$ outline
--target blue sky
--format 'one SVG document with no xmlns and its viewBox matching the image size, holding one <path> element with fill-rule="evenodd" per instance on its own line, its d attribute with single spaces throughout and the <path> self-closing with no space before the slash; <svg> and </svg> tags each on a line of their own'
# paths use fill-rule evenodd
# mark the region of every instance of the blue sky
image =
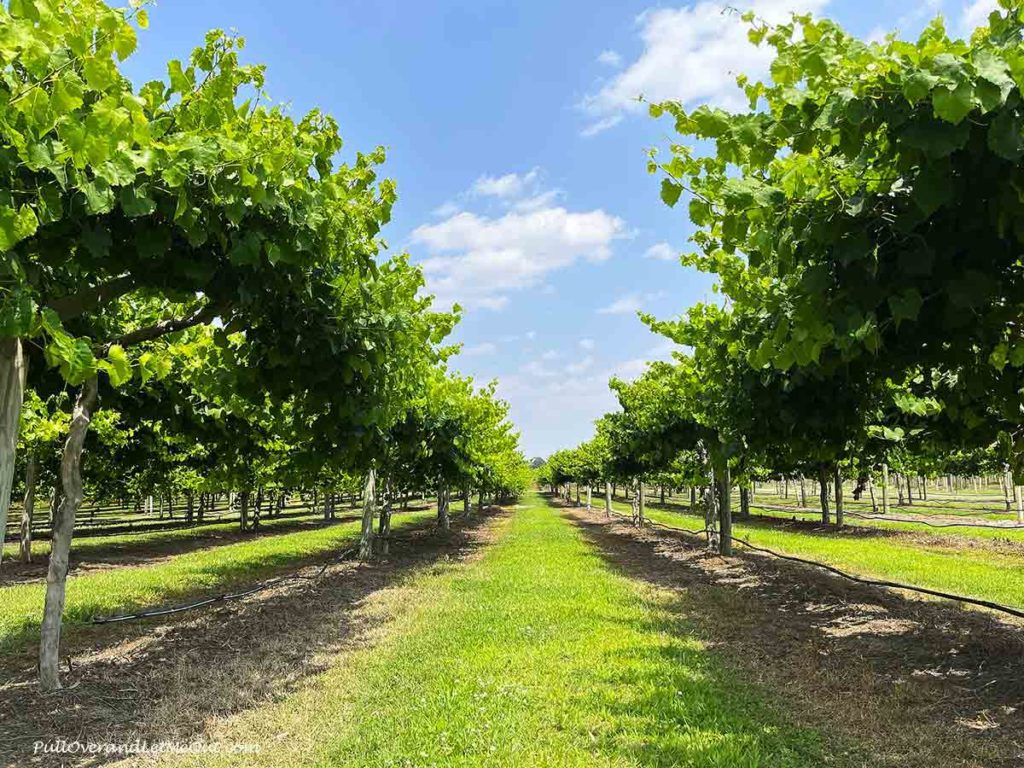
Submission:
<svg viewBox="0 0 1024 768">
<path fill-rule="evenodd" d="M 150 26 L 124 70 L 137 82 L 164 76 L 169 58 L 185 58 L 209 28 L 233 29 L 247 38 L 246 62 L 267 64 L 267 90 L 273 101 L 289 103 L 296 117 L 316 106 L 336 116 L 346 143 L 343 156 L 384 144 L 390 154 L 384 173 L 398 182 L 399 202 L 385 236 L 393 250 L 407 250 L 426 268 L 429 284 L 443 302 L 458 301 L 466 310 L 455 339 L 466 344 L 454 367 L 483 381 L 497 377 L 530 457 L 575 444 L 591 435 L 593 420 L 615 405 L 606 383 L 610 375 L 636 376 L 646 360 L 669 355 L 670 346 L 639 323 L 636 307 L 667 318 L 710 296 L 711 280 L 677 263 L 692 230 L 683 208 L 672 211 L 660 204 L 657 179 L 646 172 L 646 149 L 670 142 L 669 123 L 649 119 L 633 101 L 637 95 L 735 105 L 735 73 L 762 74 L 766 55 L 746 45 L 738 18 L 721 12 L 723 6 L 752 7 L 768 19 L 795 9 L 833 17 L 858 36 L 873 37 L 895 28 L 910 36 L 939 12 L 958 33 L 982 21 L 996 0 L 721 0 L 655 5 L 650 0 L 609 3 L 549 0 L 444 2 L 292 0 L 288 3 L 259 0 L 164 0 L 150 10 Z"/>
</svg>

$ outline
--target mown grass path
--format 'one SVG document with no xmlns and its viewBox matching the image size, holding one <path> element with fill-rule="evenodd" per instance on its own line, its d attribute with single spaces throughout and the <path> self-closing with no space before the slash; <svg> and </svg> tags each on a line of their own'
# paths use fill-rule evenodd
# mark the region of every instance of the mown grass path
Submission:
<svg viewBox="0 0 1024 768">
<path fill-rule="evenodd" d="M 299 766 L 718 766 L 818 766 L 827 762 L 822 740 L 812 732 L 787 725 L 773 707 L 740 682 L 698 642 L 673 607 L 671 594 L 616 573 L 560 513 L 534 496 L 497 525 L 497 540 L 476 561 L 434 568 L 413 578 L 392 600 L 388 612 L 395 617 L 371 646 L 342 657 L 325 673 L 302 690 L 276 704 L 248 712 L 214 728 L 210 736 L 228 743 L 258 743 L 259 754 L 168 758 L 194 765 Z"/>
</svg>

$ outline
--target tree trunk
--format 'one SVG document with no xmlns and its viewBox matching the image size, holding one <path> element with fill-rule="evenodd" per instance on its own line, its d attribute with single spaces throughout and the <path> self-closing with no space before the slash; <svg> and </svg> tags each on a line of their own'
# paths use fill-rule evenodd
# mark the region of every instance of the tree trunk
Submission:
<svg viewBox="0 0 1024 768">
<path fill-rule="evenodd" d="M 826 466 L 822 465 L 819 469 L 819 493 L 822 521 L 825 525 L 830 523 L 829 497 L 828 488 L 828 479 Z"/>
<path fill-rule="evenodd" d="M 843 485 L 842 470 L 837 463 L 834 472 L 835 511 L 836 525 L 840 527 L 844 526 Z"/>
<path fill-rule="evenodd" d="M 913 506 L 912 485 L 910 475 L 906 473 L 905 477 L 907 494 L 907 502 L 908 506 Z"/>
<path fill-rule="evenodd" d="M 639 526 L 642 527 L 645 523 L 645 491 L 643 482 L 641 481 L 638 485 L 638 502 Z"/>
<path fill-rule="evenodd" d="M 0 340 L 0 560 L 2 555 L 14 476 L 18 431 L 28 367 L 28 358 L 23 352 L 21 339 L 11 337 Z"/>
<path fill-rule="evenodd" d="M 58 669 L 61 626 L 65 597 L 66 580 L 69 567 L 69 557 L 76 513 L 83 499 L 81 468 L 83 448 L 97 400 L 97 380 L 94 375 L 82 385 L 78 394 L 62 458 L 60 469 L 64 497 L 55 517 L 46 583 L 44 613 L 41 628 L 39 667 L 41 686 L 46 692 L 61 688 Z"/>
<path fill-rule="evenodd" d="M 806 508 L 807 505 L 806 500 L 806 495 L 805 478 L 801 475 L 799 483 L 800 505 L 802 508 Z"/>
<path fill-rule="evenodd" d="M 240 515 L 239 519 L 240 523 L 240 530 L 244 532 L 248 529 L 249 521 L 249 504 L 250 492 L 245 490 L 240 493 L 239 499 L 240 503 Z"/>
<path fill-rule="evenodd" d="M 665 486 L 663 483 L 660 487 L 660 502 L 663 507 L 665 503 Z"/>
<path fill-rule="evenodd" d="M 450 530 L 450 521 L 448 491 L 446 486 L 440 485 L 438 490 L 437 509 L 437 523 L 439 528 L 444 531 Z"/>
<path fill-rule="evenodd" d="M 378 531 L 378 546 L 380 554 L 385 556 L 389 554 L 389 539 L 391 528 L 392 503 L 394 491 L 392 481 L 389 479 L 384 482 L 383 502 L 380 507 Z"/>
<path fill-rule="evenodd" d="M 586 487 L 586 507 L 587 511 L 591 511 L 592 507 L 592 487 L 588 484 Z"/>
<path fill-rule="evenodd" d="M 742 517 L 750 517 L 750 504 L 749 489 L 744 485 L 740 490 L 740 509 Z"/>
<path fill-rule="evenodd" d="M 882 514 L 888 514 L 889 510 L 889 477 L 888 464 L 883 462 L 882 467 Z"/>
<path fill-rule="evenodd" d="M 21 563 L 31 563 L 31 546 L 32 540 L 31 533 L 34 511 L 34 505 L 38 473 L 38 461 L 34 452 L 28 456 L 26 469 L 25 484 L 25 492 L 20 529 L 19 551 Z"/>
<path fill-rule="evenodd" d="M 719 487 L 720 497 L 719 506 L 720 530 L 719 553 L 724 556 L 731 556 L 733 551 L 732 544 L 731 486 L 731 474 L 727 461 L 719 473 Z"/>
<path fill-rule="evenodd" d="M 373 521 L 375 510 L 376 482 L 376 474 L 374 469 L 370 469 L 367 476 L 363 498 L 362 526 L 359 550 L 359 559 L 368 561 L 373 555 Z"/>
<path fill-rule="evenodd" d="M 605 485 L 605 508 L 606 516 L 610 518 L 612 513 L 612 500 L 613 484 L 606 482 Z"/>
<path fill-rule="evenodd" d="M 635 478 L 626 485 L 626 494 L 627 498 L 630 502 L 631 512 L 631 519 L 634 526 L 640 526 L 639 498 L 636 492 L 635 494 L 635 488 L 638 482 Z M 634 491 L 631 495 L 630 493 L 631 487 Z"/>
</svg>

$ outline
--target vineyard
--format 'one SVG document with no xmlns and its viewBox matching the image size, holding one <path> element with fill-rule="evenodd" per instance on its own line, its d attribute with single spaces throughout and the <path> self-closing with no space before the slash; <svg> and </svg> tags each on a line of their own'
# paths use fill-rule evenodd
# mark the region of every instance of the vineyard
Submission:
<svg viewBox="0 0 1024 768">
<path fill-rule="evenodd" d="M 681 266 L 712 279 L 715 295 L 667 319 L 641 306 L 639 320 L 673 351 L 609 382 L 616 403 L 584 440 L 528 462 L 503 384 L 467 376 L 460 334 L 473 313 L 434 297 L 458 284 L 439 270 L 512 258 L 497 224 L 471 256 L 396 254 L 385 239 L 399 197 L 381 148 L 349 152 L 333 116 L 317 108 L 300 117 L 267 94 L 268 69 L 248 62 L 244 38 L 214 29 L 187 58 L 166 61 L 164 78 L 136 84 L 127 61 L 145 41 L 153 6 L 142 0 L 117 9 L 100 0 L 10 0 L 0 3 L 0 765 L 391 766 L 1007 766 L 1024 764 L 1024 3 L 1000 0 L 981 28 L 958 37 L 937 18 L 913 41 L 892 34 L 867 43 L 829 19 L 797 14 L 778 24 L 751 11 L 733 19 L 772 62 L 764 78 L 737 77 L 744 108 L 649 98 L 643 108 L 670 140 L 647 153 L 652 203 L 693 229 Z M 481 178 L 458 205 L 530 182 Z M 507 206 L 504 222 L 527 220 L 557 189 Z M 559 370 L 575 380 L 594 376 L 581 360 Z M 465 229 L 483 220 L 461 210 L 450 221 Z M 442 240 L 420 227 L 409 242 Z M 575 214 L 545 208 L 544 222 Z"/>
</svg>

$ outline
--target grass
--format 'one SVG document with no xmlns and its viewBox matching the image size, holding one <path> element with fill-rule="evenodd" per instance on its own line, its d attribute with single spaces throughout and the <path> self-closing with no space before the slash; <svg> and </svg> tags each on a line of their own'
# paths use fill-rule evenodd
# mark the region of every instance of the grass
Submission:
<svg viewBox="0 0 1024 768">
<path fill-rule="evenodd" d="M 224 522 L 206 522 L 192 526 L 149 531 L 145 529 L 100 536 L 92 535 L 76 536 L 72 542 L 72 553 L 87 556 L 98 549 L 110 553 L 121 552 L 130 553 L 135 549 L 149 545 L 192 540 L 239 532 L 239 524 L 237 518 Z M 304 525 L 317 526 L 323 517 L 310 511 L 305 515 L 298 515 L 289 510 L 289 515 L 278 518 L 263 518 L 260 524 L 262 532 L 271 532 L 279 528 L 291 528 Z M 32 541 L 32 553 L 34 558 L 48 556 L 50 549 L 50 539 Z M 18 542 L 4 545 L 4 561 L 18 559 Z M 339 518 L 361 511 L 347 509 L 338 509 Z"/>
<path fill-rule="evenodd" d="M 937 528 L 917 522 L 906 522 L 852 517 L 848 514 L 846 520 L 847 525 L 858 527 L 920 532 L 938 536 L 960 537 L 1001 540 L 1024 543 L 1024 528 L 972 528 L 964 526 Z M 816 509 L 800 509 L 794 500 L 787 500 L 774 496 L 766 498 L 768 493 L 759 493 L 751 509 L 753 513 L 760 516 L 788 520 L 794 519 L 815 522 L 820 521 L 820 512 Z M 998 513 L 980 513 L 965 517 L 958 514 L 953 522 L 967 523 L 972 521 L 991 522 L 1000 521 L 1015 522 L 1017 516 Z M 926 518 L 942 512 L 924 510 L 921 505 L 896 507 L 895 502 L 890 509 L 890 515 L 895 517 L 912 515 Z M 856 505 L 846 498 L 845 503 L 847 513 L 872 514 L 871 505 L 863 503 Z M 687 511 L 689 506 L 688 499 L 677 497 L 668 499 L 665 506 L 672 510 Z M 648 508 L 656 508 L 660 506 L 656 498 L 648 497 Z M 807 494 L 808 505 L 818 504 L 817 495 Z M 739 494 L 733 494 L 733 510 L 739 510 Z M 604 499 L 595 495 L 594 505 L 602 505 Z M 831 511 L 834 517 L 834 502 L 831 502 Z M 756 502 L 762 502 L 766 506 L 761 506 Z M 785 510 L 778 507 L 790 507 Z M 616 501 L 622 500 L 618 495 Z"/>
<path fill-rule="evenodd" d="M 378 597 L 395 617 L 372 646 L 352 652 L 297 692 L 275 704 L 250 710 L 213 731 L 221 742 L 258 743 L 258 754 L 209 754 L 171 758 L 192 765 L 299 766 L 665 766 L 819 766 L 825 762 L 823 741 L 814 732 L 789 726 L 758 694 L 736 680 L 693 636 L 666 593 L 614 573 L 572 525 L 535 497 L 499 524 L 498 541 L 473 563 L 440 565 L 415 576 L 390 597 Z"/>
<path fill-rule="evenodd" d="M 65 630 L 87 622 L 94 617 L 157 605 L 253 583 L 328 554 L 356 538 L 359 528 L 357 520 L 298 532 L 256 536 L 252 539 L 173 556 L 150 565 L 121 567 L 69 575 L 64 621 Z M 0 588 L 0 651 L 8 651 L 37 639 L 46 586 L 41 583 L 25 583 Z M 404 514 L 394 522 L 395 530 L 432 516 L 430 510 Z M 132 541 L 154 536 L 188 536 L 189 531 L 175 530 L 158 534 L 128 535 Z"/>
<path fill-rule="evenodd" d="M 954 549 L 927 546 L 907 537 L 850 536 L 840 531 L 833 532 L 788 530 L 752 522 L 734 521 L 734 535 L 755 545 L 829 564 L 857 575 L 880 578 L 993 601 L 1015 607 L 1024 607 L 1024 552 L 1020 557 L 979 549 Z M 704 518 L 649 507 L 645 513 L 651 520 L 684 528 L 702 527 Z M 628 511 L 628 506 L 615 501 L 614 508 L 621 512 Z"/>
</svg>

